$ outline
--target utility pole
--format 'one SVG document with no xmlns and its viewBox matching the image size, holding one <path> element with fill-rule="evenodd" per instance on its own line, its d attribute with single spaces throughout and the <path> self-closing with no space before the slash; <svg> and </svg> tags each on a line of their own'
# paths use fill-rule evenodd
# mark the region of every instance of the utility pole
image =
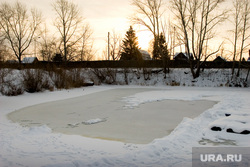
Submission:
<svg viewBox="0 0 250 167">
<path fill-rule="evenodd" d="M 175 54 L 175 46 L 176 32 L 176 27 L 174 25 L 174 32 L 173 45 L 173 57 Z"/>
<path fill-rule="evenodd" d="M 110 32 L 108 32 L 108 60 L 110 60 Z"/>
</svg>

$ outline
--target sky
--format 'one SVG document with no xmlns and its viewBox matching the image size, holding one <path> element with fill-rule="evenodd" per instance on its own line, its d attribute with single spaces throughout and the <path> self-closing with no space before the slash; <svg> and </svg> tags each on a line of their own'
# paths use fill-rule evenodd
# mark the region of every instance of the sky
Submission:
<svg viewBox="0 0 250 167">
<path fill-rule="evenodd" d="M 92 37 L 94 41 L 94 48 L 96 51 L 96 59 L 102 59 L 103 51 L 107 49 L 107 40 L 108 32 L 112 32 L 114 31 L 121 36 L 124 37 L 126 32 L 131 24 L 129 20 L 129 16 L 131 16 L 135 13 L 135 9 L 131 4 L 131 0 L 73 0 L 69 0 L 78 5 L 82 15 L 85 19 L 85 22 L 88 23 L 93 31 Z M 47 26 L 53 27 L 53 19 L 57 16 L 53 10 L 52 4 L 56 0 L 18 0 L 27 5 L 27 8 L 34 7 L 42 12 L 43 17 L 46 21 Z M 136 31 L 141 49 L 147 50 L 150 41 L 153 37 L 150 32 L 142 31 L 142 27 L 138 28 L 139 27 L 133 27 Z M 15 0 L 0 0 L 0 2 L 5 2 L 12 3 L 17 1 Z M 166 8 L 167 15 L 170 15 L 171 8 Z M 226 5 L 230 6 L 230 2 Z M 227 27 L 227 25 L 223 25 L 223 27 Z M 214 47 L 218 47 L 216 43 Z M 227 34 L 223 35 L 227 37 Z M 245 54 L 245 57 L 249 56 Z"/>
<path fill-rule="evenodd" d="M 108 32 L 112 32 L 114 31 L 121 36 L 124 36 L 130 25 L 131 24 L 128 18 L 130 16 L 133 14 L 133 8 L 130 4 L 131 0 L 73 0 L 71 1 L 77 4 L 80 10 L 85 22 L 89 24 L 93 32 L 92 37 L 94 41 L 94 47 L 96 51 L 97 57 L 101 57 L 104 49 L 106 49 L 108 34 Z M 49 26 L 53 26 L 53 18 L 55 18 L 55 13 L 51 4 L 56 1 L 50 0 L 18 0 L 25 4 L 29 8 L 34 7 L 42 12 L 44 18 L 47 20 L 46 23 Z M 5 2 L 12 3 L 17 1 L 15 0 L 0 0 L 0 2 Z M 141 47 L 145 49 L 147 48 L 146 42 L 140 38 L 142 44 L 145 44 Z M 150 34 L 149 37 L 150 39 Z"/>
</svg>

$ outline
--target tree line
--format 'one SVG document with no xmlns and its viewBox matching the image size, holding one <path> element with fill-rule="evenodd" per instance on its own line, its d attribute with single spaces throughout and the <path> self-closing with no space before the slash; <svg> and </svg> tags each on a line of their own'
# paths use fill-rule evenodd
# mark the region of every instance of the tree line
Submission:
<svg viewBox="0 0 250 167">
<path fill-rule="evenodd" d="M 193 78 L 199 77 L 203 65 L 211 56 L 223 51 L 223 42 L 214 50 L 209 49 L 213 39 L 217 36 L 216 31 L 222 25 L 229 22 L 234 26 L 228 34 L 230 34 L 226 40 L 230 42 L 233 49 L 232 53 L 233 61 L 239 60 L 238 71 L 236 62 L 232 66 L 232 76 L 239 76 L 243 53 L 248 50 L 250 34 L 250 0 L 153 0 L 132 0 L 132 4 L 135 8 L 135 14 L 129 18 L 132 25 L 140 25 L 152 33 L 154 37 L 151 50 L 153 59 L 163 61 L 165 73 L 167 70 L 167 65 L 170 59 L 170 55 L 174 53 L 174 49 L 178 46 L 183 47 L 188 57 L 189 65 Z M 56 29 L 58 34 L 57 38 L 48 38 L 48 30 L 47 26 L 43 26 L 42 13 L 35 9 L 28 10 L 22 3 L 18 1 L 13 5 L 6 2 L 1 4 L 0 9 L 0 44 L 2 49 L 0 54 L 3 55 L 2 51 L 10 49 L 14 54 L 20 63 L 23 56 L 33 41 L 36 44 L 37 39 L 42 37 L 41 50 L 42 59 L 51 60 L 56 54 L 61 56 L 62 61 L 76 61 L 89 60 L 94 55 L 93 44 L 90 39 L 92 31 L 89 25 L 85 23 L 77 4 L 67 0 L 55 0 L 52 5 L 56 17 L 53 24 Z M 142 56 L 139 51 L 138 40 L 132 26 L 127 31 L 124 39 L 122 40 L 113 32 L 110 43 L 111 51 L 107 59 L 118 60 L 141 60 Z M 165 16 L 171 11 L 166 6 L 170 6 L 174 18 L 168 25 Z M 232 3 L 234 8 L 230 9 L 222 7 L 227 3 Z"/>
<path fill-rule="evenodd" d="M 173 38 L 168 42 L 172 44 L 168 49 L 169 51 L 173 50 L 177 46 L 183 46 L 185 51 L 189 58 L 190 70 L 194 79 L 195 78 L 199 77 L 201 71 L 202 63 L 205 63 L 211 56 L 216 54 L 220 51 L 223 52 L 223 42 L 214 50 L 209 51 L 209 46 L 214 38 L 217 36 L 216 31 L 221 25 L 226 24 L 235 25 L 228 34 L 228 38 L 226 40 L 230 41 L 233 47 L 233 61 L 239 60 L 237 73 L 235 73 L 235 62 L 232 68 L 232 75 L 239 76 L 241 63 L 243 55 L 243 52 L 248 52 L 250 33 L 250 0 L 201 0 L 172 0 L 166 1 L 162 0 L 133 0 L 133 4 L 137 10 L 135 15 L 130 19 L 136 24 L 142 25 L 150 31 L 154 36 L 154 45 L 155 45 L 153 53 L 163 53 L 161 47 L 157 44 L 162 33 Z M 171 10 L 174 15 L 174 20 L 168 25 L 168 29 L 173 30 L 167 33 L 166 19 L 164 18 L 166 10 L 165 6 L 168 1 Z M 233 9 L 228 9 L 227 3 L 233 3 Z M 176 36 L 178 41 L 176 44 Z M 222 6 L 226 6 L 226 8 Z"/>
</svg>

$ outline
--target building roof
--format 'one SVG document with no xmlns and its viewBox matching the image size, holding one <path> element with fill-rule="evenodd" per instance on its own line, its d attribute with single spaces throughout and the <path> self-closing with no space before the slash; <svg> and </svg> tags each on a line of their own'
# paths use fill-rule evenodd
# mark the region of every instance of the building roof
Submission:
<svg viewBox="0 0 250 167">
<path fill-rule="evenodd" d="M 181 52 L 177 52 L 176 54 L 175 52 L 174 59 L 179 56 L 182 55 L 186 57 L 188 60 L 190 56 L 191 57 L 192 57 L 192 53 L 191 52 L 189 57 L 188 54 L 188 53 Z"/>
<path fill-rule="evenodd" d="M 36 58 L 38 57 L 25 57 L 24 59 L 23 57 L 22 63 L 29 64 L 34 63 L 39 60 Z"/>
<path fill-rule="evenodd" d="M 151 60 L 151 56 L 150 55 L 147 51 L 143 50 L 139 50 L 142 55 L 143 60 Z"/>
<path fill-rule="evenodd" d="M 215 63 L 216 61 L 219 62 L 217 61 L 221 62 L 225 62 L 228 61 L 224 58 L 220 56 L 218 56 L 214 59 Z"/>
</svg>

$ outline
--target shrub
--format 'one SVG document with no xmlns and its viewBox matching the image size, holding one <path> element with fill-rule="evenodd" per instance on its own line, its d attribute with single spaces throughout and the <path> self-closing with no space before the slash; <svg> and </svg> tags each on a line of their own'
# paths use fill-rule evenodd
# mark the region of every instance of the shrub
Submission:
<svg viewBox="0 0 250 167">
<path fill-rule="evenodd" d="M 69 81 L 69 85 L 72 87 L 81 87 L 85 85 L 84 78 L 81 74 L 81 69 L 73 69 L 70 71 L 69 72 L 68 76 L 67 76 Z"/>
<path fill-rule="evenodd" d="M 29 92 L 30 93 L 39 92 L 44 90 L 48 90 L 52 91 L 54 88 L 53 84 L 47 72 L 43 70 L 37 69 L 27 69 L 22 72 L 23 82 L 24 87 L 25 91 Z"/>
<path fill-rule="evenodd" d="M 42 91 L 43 75 L 43 74 L 42 70 L 36 69 L 27 69 L 22 72 L 23 80 L 25 91 L 29 92 L 30 93 L 38 92 Z"/>
<path fill-rule="evenodd" d="M 228 83 L 229 87 L 248 87 L 248 85 L 245 79 L 243 78 L 237 77 L 235 76 L 234 75 Z"/>
<path fill-rule="evenodd" d="M 152 76 L 152 72 L 151 69 L 149 69 L 143 68 L 143 73 L 144 79 L 145 81 L 150 80 L 152 79 L 150 77 Z"/>
<path fill-rule="evenodd" d="M 54 90 L 54 86 L 53 82 L 49 76 L 50 75 L 45 75 L 46 73 L 44 74 L 44 78 L 42 84 L 42 89 L 49 90 L 49 91 L 53 91 Z"/>
<path fill-rule="evenodd" d="M 111 68 L 103 69 L 98 69 L 96 68 L 92 70 L 92 72 L 98 79 L 100 83 L 112 84 L 116 84 L 116 80 L 117 70 L 115 69 L 109 69 Z"/>
<path fill-rule="evenodd" d="M 80 87 L 85 85 L 84 78 L 81 74 L 81 69 L 73 69 L 68 71 L 64 69 L 61 69 L 57 68 L 59 69 L 54 69 L 54 71 L 52 75 L 51 76 L 52 81 L 53 81 L 56 88 L 59 89 L 68 89 L 74 87 Z"/>
<path fill-rule="evenodd" d="M 3 95 L 8 96 L 16 96 L 22 94 L 23 94 L 24 91 L 22 83 L 22 79 L 20 75 L 19 76 L 20 72 L 19 71 L 15 71 L 8 69 L 1 69 L 0 72 L 0 91 Z"/>
<path fill-rule="evenodd" d="M 22 87 L 19 86 L 14 84 L 12 82 L 5 84 L 1 89 L 1 93 L 6 96 L 17 96 L 23 94 L 24 91 Z"/>
<path fill-rule="evenodd" d="M 57 89 L 61 89 L 66 88 L 66 89 L 68 88 L 67 84 L 66 75 L 66 71 L 62 69 L 54 69 L 54 72 L 50 74 L 51 76 L 52 81 L 53 81 L 55 86 Z"/>
</svg>

